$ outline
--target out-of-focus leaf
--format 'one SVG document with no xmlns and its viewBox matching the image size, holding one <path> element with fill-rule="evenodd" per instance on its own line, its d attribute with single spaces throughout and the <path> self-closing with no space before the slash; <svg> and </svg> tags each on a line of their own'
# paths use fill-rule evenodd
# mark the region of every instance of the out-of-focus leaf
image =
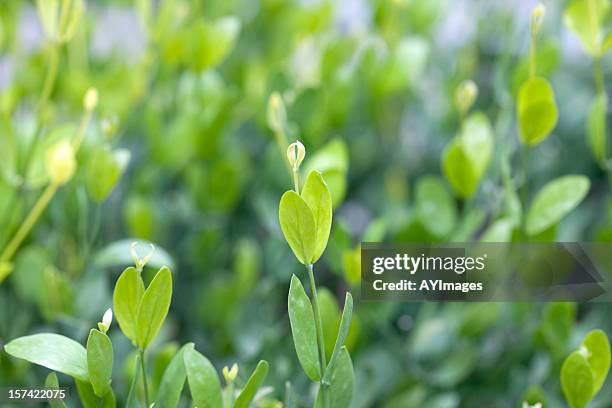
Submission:
<svg viewBox="0 0 612 408">
<path fill-rule="evenodd" d="M 483 113 L 477 112 L 472 114 L 466 119 L 459 135 L 452 140 L 443 152 L 442 165 L 445 176 L 456 193 L 463 198 L 467 198 L 473 195 L 486 171 L 490 161 L 493 150 L 493 131 L 487 118 Z"/>
<path fill-rule="evenodd" d="M 56 390 L 60 388 L 59 383 L 57 376 L 55 372 L 51 372 L 47 377 L 45 381 L 45 388 L 52 389 Z M 62 400 L 56 399 L 48 400 L 48 401 L 51 408 L 66 408 L 66 404 Z"/>
<path fill-rule="evenodd" d="M 113 152 L 105 145 L 94 150 L 88 160 L 86 170 L 86 185 L 89 193 L 95 201 L 100 202 L 104 201 L 112 191 L 127 166 L 130 156 L 129 151 L 122 149 Z"/>
<path fill-rule="evenodd" d="M 418 179 L 415 189 L 415 207 L 419 220 L 430 233 L 438 237 L 445 237 L 451 232 L 455 225 L 457 214 L 456 206 L 454 201 L 443 182 L 439 177 L 431 176 L 425 176 Z"/>
<path fill-rule="evenodd" d="M 561 371 L 561 382 L 564 395 L 571 408 L 585 408 L 592 398 L 594 387 L 594 379 L 593 372 L 586 358 L 578 350 L 569 355 L 563 364 Z"/>
<path fill-rule="evenodd" d="M 591 106 L 587 124 L 587 132 L 589 144 L 594 157 L 600 164 L 603 164 L 606 154 L 607 139 L 606 130 L 606 115 L 608 103 L 607 94 L 600 94 L 595 99 Z"/>
<path fill-rule="evenodd" d="M 517 110 L 520 132 L 520 138 L 523 143 L 532 146 L 537 144 L 544 140 L 552 131 L 557 123 L 558 113 L 553 89 L 546 79 L 542 78 L 534 78 L 524 83 L 519 90 L 517 106 Z"/>
<path fill-rule="evenodd" d="M 539 191 L 532 204 L 527 215 L 526 226 L 526 230 L 529 235 L 535 235 L 556 224 L 573 209 L 578 206 L 587 194 L 590 186 L 590 180 L 584 176 L 578 175 L 568 175 L 556 179 L 548 183 Z"/>
<path fill-rule="evenodd" d="M 602 30 L 602 25 L 610 7 L 610 2 L 607 0 L 573 0 L 566 9 L 564 15 L 564 22 L 579 38 L 586 51 L 593 56 L 599 56 L 603 53 Z"/>
<path fill-rule="evenodd" d="M 71 339 L 61 335 L 49 333 L 42 333 L 18 338 L 5 345 L 4 349 L 10 355 L 70 376 L 83 381 L 89 381 L 87 365 L 87 354 L 85 349 L 82 345 Z"/>
<path fill-rule="evenodd" d="M 299 279 L 293 274 L 290 286 L 288 301 L 288 309 L 294 344 L 299 361 L 308 377 L 314 381 L 320 380 L 321 376 L 315 321 L 311 303 Z"/>
<path fill-rule="evenodd" d="M 603 385 L 609 372 L 611 361 L 610 343 L 606 334 L 601 330 L 594 330 L 587 334 L 583 340 L 582 345 L 587 351 L 586 358 L 592 370 L 594 378 L 593 387 L 593 395 L 597 394 Z"/>
</svg>

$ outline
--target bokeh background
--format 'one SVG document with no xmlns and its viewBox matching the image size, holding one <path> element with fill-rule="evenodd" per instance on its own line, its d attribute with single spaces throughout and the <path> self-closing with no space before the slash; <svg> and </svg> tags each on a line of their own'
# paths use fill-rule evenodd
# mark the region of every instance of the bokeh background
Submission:
<svg viewBox="0 0 612 408">
<path fill-rule="evenodd" d="M 14 271 L 0 286 L 0 346 L 18 336 L 51 330 L 85 342 L 88 331 L 112 303 L 112 287 L 122 269 L 131 263 L 129 244 L 136 239 L 157 245 L 148 273 L 163 263 L 172 266 L 175 288 L 169 318 L 151 353 L 153 388 L 175 349 L 190 340 L 219 368 L 239 362 L 244 377 L 262 357 L 271 363 L 269 399 L 283 401 L 289 383 L 295 406 L 307 406 L 314 393 L 295 356 L 285 305 L 291 273 L 306 276 L 282 236 L 278 221 L 278 199 L 293 185 L 283 163 L 283 139 L 267 125 L 268 97 L 277 91 L 287 109 L 286 141 L 302 140 L 308 153 L 304 167 L 322 170 L 333 191 L 335 212 L 330 244 L 317 269 L 328 353 L 332 348 L 344 292 L 351 289 L 358 301 L 348 342 L 357 375 L 353 407 L 518 407 L 528 393 L 544 393 L 550 407 L 564 407 L 559 380 L 560 364 L 590 328 L 612 329 L 609 304 L 472 304 L 359 302 L 359 241 L 476 241 L 503 212 L 508 190 L 501 167 L 506 162 L 515 185 L 522 183 L 515 108 L 518 88 L 527 76 L 530 17 L 535 1 L 418 0 L 228 0 L 90 1 L 73 38 L 59 50 L 58 74 L 44 113 L 35 110 L 49 67 L 50 44 L 45 39 L 34 2 L 15 0 L 0 3 L 0 248 L 4 247 L 45 185 L 44 144 L 30 152 L 34 130 L 40 121 L 44 140 L 74 133 L 82 114 L 82 96 L 91 85 L 99 90 L 99 103 L 79 154 L 77 174 L 56 196 L 14 258 Z M 538 73 L 547 76 L 555 91 L 560 117 L 552 136 L 532 150 L 529 181 L 532 194 L 549 180 L 571 172 L 588 176 L 593 184 L 585 201 L 542 240 L 591 241 L 612 238 L 606 177 L 589 151 L 585 131 L 590 105 L 595 96 L 592 61 L 562 20 L 565 1 L 545 1 L 546 15 L 538 41 Z M 454 210 L 441 215 L 437 227 L 419 217 L 420 198 L 413 192 L 423 176 L 441 177 L 440 153 L 459 128 L 460 116 L 453 96 L 458 83 L 471 78 L 480 88 L 474 108 L 488 115 L 495 133 L 495 152 L 487 175 L 469 204 L 447 192 Z M 47 372 L 0 353 L 0 385 L 41 385 Z M 120 400 L 125 397 L 134 359 L 129 342 L 115 326 L 109 332 L 115 346 L 115 388 Z M 612 387 L 606 385 L 591 407 L 612 407 Z M 612 78 L 610 55 L 603 60 L 605 78 Z"/>
</svg>

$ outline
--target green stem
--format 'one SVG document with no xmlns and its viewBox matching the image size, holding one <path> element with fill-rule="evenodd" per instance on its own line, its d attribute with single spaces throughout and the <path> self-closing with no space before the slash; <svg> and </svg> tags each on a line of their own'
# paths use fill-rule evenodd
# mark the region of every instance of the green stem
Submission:
<svg viewBox="0 0 612 408">
<path fill-rule="evenodd" d="M 294 189 L 297 194 L 300 194 L 299 187 L 299 178 L 298 169 L 294 167 L 292 171 L 293 175 Z"/>
<path fill-rule="evenodd" d="M 148 389 L 148 385 L 145 366 L 145 351 L 143 350 L 139 350 L 140 356 L 141 369 L 143 381 L 144 395 L 145 403 L 145 407 L 147 408 L 150 406 L 149 399 Z"/>
<path fill-rule="evenodd" d="M 529 79 L 532 80 L 536 77 L 536 37 L 535 33 L 532 32 L 531 36 L 530 45 L 530 52 L 529 73 Z"/>
<path fill-rule="evenodd" d="M 49 203 L 59 186 L 55 183 L 50 183 L 36 202 L 14 236 L 6 247 L 0 256 L 0 262 L 9 262 L 40 216 Z"/>
<path fill-rule="evenodd" d="M 523 147 L 523 156 L 522 154 L 523 161 L 522 166 L 523 178 L 523 182 L 521 186 L 521 204 L 522 208 L 521 217 L 521 229 L 523 237 L 526 237 L 526 219 L 528 200 L 528 184 L 529 162 L 529 156 L 530 150 L 529 146 L 525 144 Z"/>
<path fill-rule="evenodd" d="M 326 362 L 325 348 L 321 316 L 315 280 L 314 281 L 313 264 L 306 265 L 309 276 L 312 294 L 312 301 L 314 316 L 317 332 L 317 342 L 319 350 L 319 358 L 321 369 L 321 378 L 325 378 Z M 327 386 L 321 379 L 320 390 L 322 394 L 323 406 L 325 408 L 329 408 Z"/>
</svg>

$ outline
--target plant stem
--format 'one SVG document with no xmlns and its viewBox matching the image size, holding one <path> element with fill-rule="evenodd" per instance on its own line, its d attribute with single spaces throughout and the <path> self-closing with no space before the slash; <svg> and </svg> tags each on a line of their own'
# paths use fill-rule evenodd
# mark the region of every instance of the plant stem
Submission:
<svg viewBox="0 0 612 408">
<path fill-rule="evenodd" d="M 522 209 L 521 216 L 521 230 L 523 237 L 526 237 L 526 219 L 528 200 L 528 184 L 529 162 L 529 158 L 530 148 L 526 143 L 523 147 L 523 156 L 522 154 L 523 161 L 522 165 L 523 175 L 523 182 L 521 186 L 521 205 Z"/>
<path fill-rule="evenodd" d="M 299 189 L 299 178 L 298 169 L 294 167 L 292 171 L 293 175 L 294 188 L 295 192 L 299 195 L 300 194 Z M 312 268 L 312 265 L 311 266 Z"/>
<path fill-rule="evenodd" d="M 150 406 L 149 399 L 148 389 L 148 385 L 145 366 L 145 351 L 143 350 L 139 350 L 140 356 L 141 369 L 142 373 L 143 383 L 144 392 L 145 406 L 147 408 Z"/>
<path fill-rule="evenodd" d="M 314 281 L 313 264 L 305 265 L 309 275 L 312 294 L 312 301 L 314 316 L 317 332 L 317 340 L 319 351 L 319 358 L 321 369 L 321 377 L 320 392 L 322 393 L 323 407 L 325 408 L 329 408 L 327 386 L 323 381 L 324 375 L 325 377 L 326 363 L 325 346 L 324 341 L 322 324 L 317 292 L 315 280 Z"/>
<path fill-rule="evenodd" d="M 6 247 L 0 256 L 0 262 L 9 262 L 12 257 L 30 231 L 42 213 L 49 203 L 59 186 L 55 183 L 51 183 L 46 188 L 30 211 L 28 215 L 19 228 L 17 232 Z"/>
<path fill-rule="evenodd" d="M 530 39 L 530 51 L 529 74 L 529 79 L 532 80 L 535 78 L 536 74 L 536 34 L 532 31 Z"/>
</svg>

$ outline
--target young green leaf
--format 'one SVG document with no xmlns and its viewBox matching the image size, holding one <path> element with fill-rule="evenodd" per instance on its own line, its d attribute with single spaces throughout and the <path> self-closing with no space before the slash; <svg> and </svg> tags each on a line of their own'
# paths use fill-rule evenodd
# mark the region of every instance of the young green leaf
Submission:
<svg viewBox="0 0 612 408">
<path fill-rule="evenodd" d="M 560 177 L 546 184 L 539 192 L 533 201 L 527 215 L 526 226 L 526 230 L 529 235 L 535 235 L 549 228 L 557 223 L 583 200 L 588 192 L 590 185 L 590 181 L 585 176 L 577 175 L 569 175 Z"/>
<path fill-rule="evenodd" d="M 5 345 L 5 351 L 10 355 L 70 376 L 83 381 L 89 381 L 87 366 L 87 357 L 85 348 L 80 344 L 73 340 L 64 336 L 50 333 L 43 333 L 18 338 Z"/>
<path fill-rule="evenodd" d="M 443 152 L 442 163 L 442 169 L 445 176 L 453 190 L 462 198 L 469 198 L 474 194 L 478 186 L 479 180 L 467 153 L 463 149 L 460 138 L 454 138 L 447 146 Z"/>
<path fill-rule="evenodd" d="M 267 361 L 264 360 L 260 361 L 241 392 L 235 402 L 232 408 L 248 408 L 256 393 L 263 383 L 268 373 L 269 365 Z"/>
<path fill-rule="evenodd" d="M 566 358 L 561 370 L 561 382 L 564 395 L 571 408 L 585 408 L 588 403 L 592 399 L 594 387 L 594 379 L 593 372 L 586 358 L 579 351 L 575 351 Z"/>
<path fill-rule="evenodd" d="M 489 165 L 493 149 L 493 131 L 487 117 L 482 112 L 475 112 L 468 117 L 462 127 L 458 136 L 451 141 L 443 153 L 443 171 L 453 190 L 463 198 L 468 198 L 474 194 Z"/>
<path fill-rule="evenodd" d="M 115 286 L 113 297 L 113 307 L 116 319 L 122 331 L 133 343 L 137 342 L 136 330 L 138 309 L 142 298 L 145 292 L 144 283 L 138 271 L 133 266 L 125 269 L 119 278 Z"/>
<path fill-rule="evenodd" d="M 81 403 L 84 408 L 116 408 L 116 398 L 111 388 L 103 398 L 99 398 L 96 396 L 92 386 L 89 382 L 78 380 L 76 380 L 77 390 L 79 397 Z"/>
<path fill-rule="evenodd" d="M 92 329 L 87 340 L 87 360 L 89 376 L 94 392 L 99 397 L 104 397 L 110 389 L 113 363 L 113 348 L 110 340 L 107 335 L 95 329 Z"/>
<path fill-rule="evenodd" d="M 342 347 L 349 332 L 353 308 L 353 299 L 349 291 L 346 294 L 344 307 L 340 324 L 336 341 L 324 378 L 324 383 L 331 383 L 331 376 L 333 372 L 332 368 L 341 354 Z"/>
<path fill-rule="evenodd" d="M 288 300 L 288 309 L 293 338 L 296 351 L 299 361 L 308 377 L 315 382 L 321 379 L 321 373 L 317 344 L 316 329 L 313 311 L 311 303 L 299 279 L 293 274 L 291 281 Z"/>
<path fill-rule="evenodd" d="M 309 264 L 314 257 L 316 240 L 316 226 L 314 216 L 308 205 L 303 198 L 293 191 L 287 191 L 281 198 L 279 209 L 279 219 L 284 236 L 295 255 L 300 262 L 305 265 Z"/>
<path fill-rule="evenodd" d="M 221 385 L 216 370 L 207 358 L 192 348 L 184 350 L 184 363 L 190 390 L 192 397 L 194 406 L 201 408 L 223 408 L 223 403 Z"/>
<path fill-rule="evenodd" d="M 323 253 L 327 245 L 331 228 L 332 218 L 332 201 L 330 192 L 323 178 L 319 172 L 313 170 L 309 175 L 302 191 L 301 196 L 310 209 L 314 217 L 316 233 L 314 252 L 313 256 L 309 263 L 313 263 L 317 261 Z"/>
<path fill-rule="evenodd" d="M 138 307 L 136 337 L 137 335 L 137 346 L 142 350 L 146 349 L 157 335 L 168 313 L 171 301 L 172 293 L 172 275 L 170 270 L 166 267 L 162 267 L 157 273 L 146 290 Z"/>
<path fill-rule="evenodd" d="M 596 57 L 602 55 L 602 23 L 610 7 L 610 2 L 607 0 L 573 0 L 564 12 L 564 20 L 566 24 L 579 38 L 583 46 L 589 54 Z"/>
<path fill-rule="evenodd" d="M 187 343 L 177 352 L 165 370 L 161 380 L 157 395 L 155 406 L 158 407 L 173 407 L 178 406 L 181 394 L 183 389 L 187 374 L 185 370 L 184 357 L 186 351 L 190 350 L 194 350 L 194 343 Z"/>
<path fill-rule="evenodd" d="M 51 372 L 47 377 L 45 381 L 45 388 L 52 389 L 56 390 L 60 388 L 59 383 L 57 376 L 55 372 Z M 48 400 L 50 408 L 66 408 L 66 404 L 61 400 L 55 399 Z"/>
<path fill-rule="evenodd" d="M 100 202 L 104 201 L 112 191 L 127 166 L 130 155 L 127 150 L 118 150 L 114 152 L 110 150 L 107 146 L 103 146 L 94 150 L 88 160 L 86 170 L 86 185 L 89 193 L 95 201 Z"/>
<path fill-rule="evenodd" d="M 354 376 L 352 362 L 347 348 L 343 345 L 334 364 L 327 369 L 330 371 L 328 391 L 329 395 L 330 407 L 339 408 L 348 408 L 351 404 L 354 386 Z M 315 408 L 319 408 L 323 407 L 322 394 L 319 390 L 316 402 Z"/>
<path fill-rule="evenodd" d="M 425 176 L 418 179 L 415 189 L 415 208 L 418 218 L 423 226 L 433 235 L 441 238 L 447 236 L 451 232 L 455 225 L 457 216 L 457 209 L 454 201 L 443 181 L 439 177 L 433 176 Z"/>
<path fill-rule="evenodd" d="M 602 330 L 594 330 L 587 334 L 582 342 L 582 346 L 586 349 L 587 353 L 586 358 L 592 370 L 594 378 L 593 393 L 593 397 L 601 389 L 607 377 L 611 362 L 611 357 L 610 344 L 607 336 Z"/>
<path fill-rule="evenodd" d="M 542 78 L 535 78 L 524 83 L 519 90 L 517 106 L 517 110 L 520 132 L 520 138 L 523 143 L 530 146 L 536 145 L 545 139 L 552 131 L 557 123 L 558 113 L 553 89 L 546 79 Z"/>
<path fill-rule="evenodd" d="M 228 16 L 219 19 L 213 22 L 203 22 L 196 24 L 190 34 L 192 38 L 198 39 L 191 48 L 196 53 L 186 56 L 192 58 L 191 65 L 195 70 L 202 71 L 212 67 L 222 62 L 232 49 L 240 31 L 241 25 L 240 20 L 236 17 L 232 16 Z"/>
<path fill-rule="evenodd" d="M 605 94 L 599 94 L 591 106 L 587 124 L 587 132 L 589 145 L 594 156 L 598 163 L 603 164 L 606 154 L 606 146 L 607 142 L 606 127 L 607 97 Z"/>
</svg>

